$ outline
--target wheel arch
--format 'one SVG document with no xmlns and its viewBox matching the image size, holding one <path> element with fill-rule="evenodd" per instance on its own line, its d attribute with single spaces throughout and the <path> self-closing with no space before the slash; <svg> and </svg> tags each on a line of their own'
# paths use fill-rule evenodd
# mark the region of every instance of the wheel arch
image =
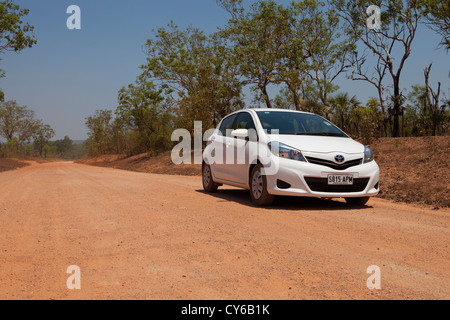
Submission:
<svg viewBox="0 0 450 320">
<path fill-rule="evenodd" d="M 249 167 L 249 169 L 247 177 L 248 178 L 247 183 L 249 188 L 251 188 L 251 175 L 253 170 L 255 166 L 259 164 L 262 165 L 262 163 L 259 159 L 255 159 Z"/>
</svg>

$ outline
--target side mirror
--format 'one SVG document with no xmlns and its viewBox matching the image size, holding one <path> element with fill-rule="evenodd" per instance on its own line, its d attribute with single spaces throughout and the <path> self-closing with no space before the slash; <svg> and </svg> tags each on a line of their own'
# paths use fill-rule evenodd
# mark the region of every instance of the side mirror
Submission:
<svg viewBox="0 0 450 320">
<path fill-rule="evenodd" d="M 247 129 L 236 129 L 231 132 L 231 135 L 232 137 L 241 138 L 245 139 L 249 137 L 249 133 Z"/>
</svg>

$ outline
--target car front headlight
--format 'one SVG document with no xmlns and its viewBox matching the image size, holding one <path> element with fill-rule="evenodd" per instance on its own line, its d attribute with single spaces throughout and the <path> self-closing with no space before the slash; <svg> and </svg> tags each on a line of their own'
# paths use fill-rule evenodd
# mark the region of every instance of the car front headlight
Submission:
<svg viewBox="0 0 450 320">
<path fill-rule="evenodd" d="M 294 160 L 299 161 L 306 162 L 306 161 L 301 152 L 301 151 L 287 145 L 283 144 L 279 142 L 269 142 L 268 146 L 272 153 L 277 156 L 282 158 Z"/>
<path fill-rule="evenodd" d="M 364 153 L 364 163 L 368 163 L 374 160 L 373 154 L 372 150 L 368 147 L 366 145 Z"/>
</svg>

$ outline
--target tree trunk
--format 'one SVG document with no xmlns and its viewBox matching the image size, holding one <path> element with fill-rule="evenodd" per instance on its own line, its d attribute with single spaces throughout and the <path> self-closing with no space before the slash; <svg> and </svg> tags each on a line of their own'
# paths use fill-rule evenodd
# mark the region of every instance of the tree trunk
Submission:
<svg viewBox="0 0 450 320">
<path fill-rule="evenodd" d="M 399 79 L 398 77 L 394 77 L 394 86 L 393 107 L 393 125 L 392 136 L 394 137 L 398 137 L 399 135 L 399 121 L 401 105 L 401 101 L 399 83 Z"/>
<path fill-rule="evenodd" d="M 267 108 L 272 108 L 272 104 L 268 95 L 266 87 L 267 87 L 267 85 L 265 82 L 263 86 L 262 84 L 261 92 L 262 90 L 263 98 L 265 101 Z"/>
<path fill-rule="evenodd" d="M 295 108 L 297 111 L 301 111 L 300 100 L 299 96 L 297 92 L 293 90 L 291 90 L 291 91 L 293 95 L 293 97 Z"/>
<path fill-rule="evenodd" d="M 293 88 L 292 87 L 289 82 L 287 82 L 287 86 L 293 97 L 293 100 L 295 108 L 298 111 L 302 111 L 301 108 L 300 102 L 300 98 L 296 90 Z"/>
<path fill-rule="evenodd" d="M 384 137 L 388 137 L 388 118 L 386 114 L 385 97 L 384 93 L 384 89 L 380 84 L 377 89 L 378 89 L 379 98 L 380 106 L 382 113 L 382 115 L 381 124 L 384 136 Z M 380 136 L 381 138 L 381 133 Z"/>
<path fill-rule="evenodd" d="M 431 63 L 427 69 L 426 67 L 424 72 L 425 78 L 425 93 L 431 113 L 433 118 L 432 135 L 436 136 L 438 129 L 439 102 L 440 91 L 441 87 L 441 83 L 439 81 L 438 86 L 438 88 L 437 93 L 433 93 L 435 92 L 431 89 L 429 82 L 429 77 L 432 65 Z"/>
</svg>

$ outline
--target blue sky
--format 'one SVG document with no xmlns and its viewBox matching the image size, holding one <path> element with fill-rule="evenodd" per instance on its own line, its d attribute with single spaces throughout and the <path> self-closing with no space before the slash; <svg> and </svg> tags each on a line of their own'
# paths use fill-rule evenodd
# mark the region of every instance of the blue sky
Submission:
<svg viewBox="0 0 450 320">
<path fill-rule="evenodd" d="M 0 68 L 6 71 L 6 78 L 0 79 L 0 87 L 5 93 L 6 100 L 15 100 L 21 105 L 25 105 L 36 112 L 36 117 L 51 125 L 57 133 L 54 139 L 61 139 L 66 135 L 75 140 L 86 138 L 85 118 L 94 113 L 96 109 L 105 108 L 114 109 L 117 105 L 117 93 L 120 88 L 133 82 L 140 73 L 139 66 L 145 63 L 146 57 L 142 48 L 148 38 L 152 37 L 152 30 L 166 25 L 172 20 L 180 27 L 191 25 L 210 33 L 225 25 L 229 15 L 223 9 L 217 6 L 215 0 L 168 0 L 164 1 L 142 0 L 121 1 L 117 0 L 15 0 L 22 7 L 30 9 L 30 14 L 24 19 L 35 27 L 35 34 L 38 41 L 37 45 L 18 54 L 6 53 L 1 57 Z M 450 57 L 444 49 L 437 49 L 439 37 L 422 25 L 411 56 L 407 61 L 402 78 L 402 86 L 408 90 L 412 84 L 423 84 L 423 69 L 432 61 L 431 83 L 442 82 L 442 91 L 450 97 L 449 84 Z M 340 91 L 357 95 L 361 102 L 366 102 L 368 97 L 377 95 L 375 89 L 365 83 L 351 81 L 342 76 L 337 83 L 340 87 Z M 69 16 L 66 12 L 68 5 L 78 5 L 81 9 L 81 30 L 67 30 L 66 21 Z"/>
</svg>

